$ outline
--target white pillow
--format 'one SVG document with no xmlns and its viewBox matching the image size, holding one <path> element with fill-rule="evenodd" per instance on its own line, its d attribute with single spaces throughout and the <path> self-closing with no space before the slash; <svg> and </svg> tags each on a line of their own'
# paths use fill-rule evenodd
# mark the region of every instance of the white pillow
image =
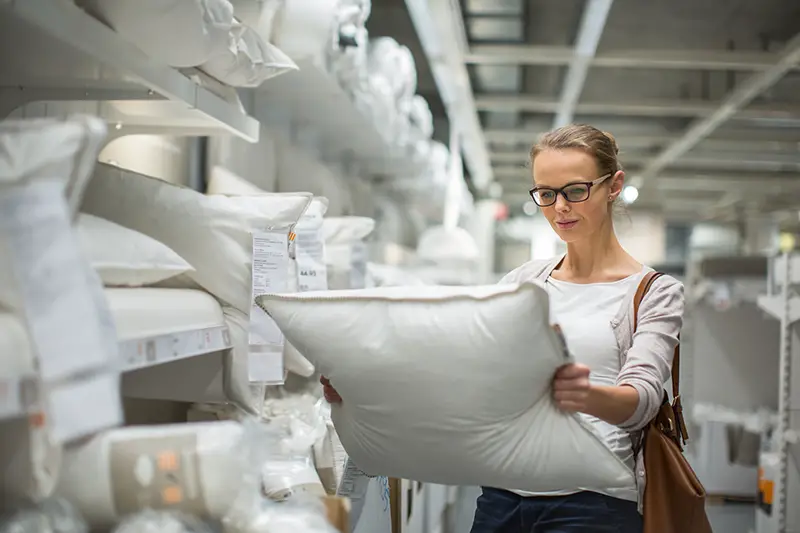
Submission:
<svg viewBox="0 0 800 533">
<path fill-rule="evenodd" d="M 367 250 L 363 240 L 375 229 L 375 220 L 367 217 L 332 217 L 323 219 L 322 232 L 326 247 L 325 256 L 328 284 L 329 289 L 360 289 L 366 287 Z"/>
<path fill-rule="evenodd" d="M 228 46 L 230 31 L 234 24 L 233 7 L 228 0 L 135 0 L 79 0 L 79 4 L 88 8 L 91 13 L 106 23 L 124 38 L 136 46 L 149 56 L 172 67 L 197 67 Z"/>
<path fill-rule="evenodd" d="M 193 267 L 167 246 L 148 236 L 106 220 L 84 213 L 80 213 L 77 224 L 77 231 L 80 244 L 92 267 L 99 275 L 105 286 L 116 287 L 140 287 L 154 284 L 177 275 L 193 271 Z"/>
<path fill-rule="evenodd" d="M 243 178 L 239 176 L 222 166 L 214 166 L 211 171 L 206 193 L 210 195 L 222 195 L 239 196 L 258 195 L 267 192 Z"/>
<path fill-rule="evenodd" d="M 272 41 L 288 54 L 294 60 L 309 60 L 321 66 L 326 52 L 334 45 L 334 33 L 337 21 L 337 12 L 341 9 L 339 0 L 291 0 L 285 2 L 274 18 L 271 35 Z"/>
<path fill-rule="evenodd" d="M 253 281 L 253 233 L 270 231 L 288 234 L 313 199 L 309 193 L 264 194 L 256 196 L 208 196 L 189 189 L 106 165 L 100 164 L 85 194 L 83 210 L 141 232 L 169 246 L 189 262 L 196 270 L 187 274 L 196 283 L 227 305 L 223 308 L 235 348 L 226 360 L 225 389 L 226 396 L 252 412 L 257 412 L 261 387 L 250 387 L 248 353 Z M 166 284 L 178 283 L 178 278 L 174 278 Z"/>
<path fill-rule="evenodd" d="M 266 42 L 252 29 L 236 21 L 228 37 L 228 46 L 217 51 L 198 68 L 209 75 L 226 84 L 235 87 L 256 88 L 269 79 L 292 70 L 298 70 L 297 65 L 285 54 L 275 46 Z"/>
<path fill-rule="evenodd" d="M 470 287 L 398 287 L 259 297 L 258 302 L 273 317 L 287 338 L 329 379 L 345 401 L 332 409 L 332 418 L 345 449 L 358 467 L 369 473 L 448 485 L 482 485 L 537 492 L 574 488 L 595 489 L 626 486 L 633 481 L 633 474 L 578 415 L 566 414 L 557 409 L 550 396 L 551 379 L 558 368 L 569 361 L 562 343 L 549 324 L 548 295 L 540 284 Z"/>
<path fill-rule="evenodd" d="M 292 263 L 295 283 L 293 292 L 306 292 L 312 290 L 327 290 L 327 272 L 324 260 L 324 242 L 321 235 L 321 229 L 324 215 L 327 209 L 328 203 L 326 198 L 315 197 L 306 212 L 301 218 L 295 229 L 296 236 L 295 243 L 295 259 Z M 287 370 L 302 377 L 310 377 L 314 374 L 315 368 L 290 342 L 286 342 L 284 350 L 285 362 Z"/>
<path fill-rule="evenodd" d="M 297 236 L 295 243 L 295 259 L 290 260 L 289 283 L 288 292 L 296 292 L 301 289 L 301 272 L 305 274 L 310 269 L 314 269 L 314 274 L 320 278 L 326 277 L 324 262 L 320 265 L 314 252 L 306 249 L 318 235 L 324 214 L 327 208 L 327 198 L 314 198 L 306 211 L 299 221 L 295 229 Z M 207 190 L 207 194 L 241 195 L 245 196 L 252 195 L 269 194 L 261 189 L 226 169 L 216 165 L 212 170 Z M 284 349 L 284 363 L 287 371 L 305 377 L 310 377 L 314 372 L 314 366 L 297 351 L 290 343 L 286 343 Z M 325 285 L 322 289 L 327 288 L 327 279 Z"/>
</svg>

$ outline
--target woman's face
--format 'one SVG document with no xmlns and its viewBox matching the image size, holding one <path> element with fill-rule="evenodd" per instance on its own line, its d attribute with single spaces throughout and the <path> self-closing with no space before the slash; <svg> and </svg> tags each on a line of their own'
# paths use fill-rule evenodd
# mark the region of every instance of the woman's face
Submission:
<svg viewBox="0 0 800 533">
<path fill-rule="evenodd" d="M 604 224 L 611 220 L 610 204 L 620 194 L 624 179 L 624 173 L 620 171 L 600 183 L 590 187 L 588 200 L 580 202 L 570 202 L 565 199 L 563 194 L 557 193 L 555 204 L 540 209 L 554 230 L 562 240 L 568 243 L 575 242 L 588 237 Z M 568 185 L 595 181 L 601 177 L 596 160 L 587 153 L 578 149 L 554 150 L 548 149 L 539 153 L 534 160 L 533 165 L 534 187 L 546 187 L 558 190 L 566 187 L 567 194 L 575 197 L 575 190 L 569 190 Z M 547 196 L 552 196 L 552 192 L 546 191 Z"/>
</svg>

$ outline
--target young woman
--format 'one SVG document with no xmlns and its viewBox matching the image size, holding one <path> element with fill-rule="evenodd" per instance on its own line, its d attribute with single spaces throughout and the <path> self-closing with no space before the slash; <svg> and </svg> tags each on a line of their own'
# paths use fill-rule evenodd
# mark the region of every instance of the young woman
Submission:
<svg viewBox="0 0 800 533">
<path fill-rule="evenodd" d="M 641 279 L 650 270 L 631 257 L 620 244 L 613 229 L 613 207 L 623 188 L 624 174 L 618 160 L 614 137 L 588 125 L 570 125 L 545 134 L 531 150 L 534 186 L 529 193 L 560 238 L 568 245 L 566 255 L 550 260 L 529 262 L 505 276 L 501 284 L 535 280 L 544 282 L 550 297 L 551 321 L 559 324 L 576 363 L 562 367 L 553 378 L 553 399 L 562 410 L 579 414 L 599 431 L 608 445 L 634 472 L 636 481 L 630 487 L 593 491 L 567 486 L 556 492 L 535 494 L 486 487 L 478 499 L 472 533 L 640 533 L 642 529 L 641 506 L 646 480 L 642 455 L 637 453 L 641 431 L 655 415 L 663 397 L 663 385 L 669 378 L 674 350 L 682 324 L 684 302 L 682 285 L 672 277 L 662 276 L 655 281 L 640 307 L 637 331 L 633 334 L 633 297 Z M 342 399 L 323 377 L 326 398 L 333 403 Z"/>
</svg>

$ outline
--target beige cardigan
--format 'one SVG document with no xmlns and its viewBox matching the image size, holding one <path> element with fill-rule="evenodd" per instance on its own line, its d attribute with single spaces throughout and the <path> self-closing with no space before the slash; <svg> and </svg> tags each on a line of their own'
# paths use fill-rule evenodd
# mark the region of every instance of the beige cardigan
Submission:
<svg viewBox="0 0 800 533">
<path fill-rule="evenodd" d="M 634 447 L 638 451 L 641 431 L 656 414 L 663 398 L 664 387 L 670 378 L 673 356 L 683 322 L 684 302 L 683 284 L 672 277 L 664 275 L 654 282 L 639 309 L 638 328 L 634 336 L 633 301 L 638 284 L 633 284 L 611 324 L 620 350 L 621 371 L 617 379 L 617 385 L 630 385 L 638 391 L 640 400 L 637 408 L 631 417 L 618 426 L 630 432 Z M 560 256 L 549 260 L 528 262 L 505 276 L 500 283 L 517 283 L 534 280 L 545 282 L 564 256 Z M 646 476 L 642 454 L 637 453 L 635 474 L 639 496 L 639 507 L 641 512 Z M 645 266 L 639 275 L 641 279 L 651 268 Z"/>
</svg>

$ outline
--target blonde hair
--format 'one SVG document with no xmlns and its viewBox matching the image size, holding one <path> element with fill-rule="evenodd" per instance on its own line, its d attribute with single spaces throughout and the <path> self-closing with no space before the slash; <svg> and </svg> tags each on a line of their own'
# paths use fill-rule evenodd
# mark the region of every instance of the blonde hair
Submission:
<svg viewBox="0 0 800 533">
<path fill-rule="evenodd" d="M 612 174 L 623 169 L 618 159 L 619 148 L 613 135 L 586 124 L 572 124 L 555 129 L 542 135 L 530 150 L 530 160 L 531 164 L 542 151 L 549 149 L 557 150 L 576 149 L 582 150 L 594 158 L 597 164 L 601 175 Z"/>
</svg>

